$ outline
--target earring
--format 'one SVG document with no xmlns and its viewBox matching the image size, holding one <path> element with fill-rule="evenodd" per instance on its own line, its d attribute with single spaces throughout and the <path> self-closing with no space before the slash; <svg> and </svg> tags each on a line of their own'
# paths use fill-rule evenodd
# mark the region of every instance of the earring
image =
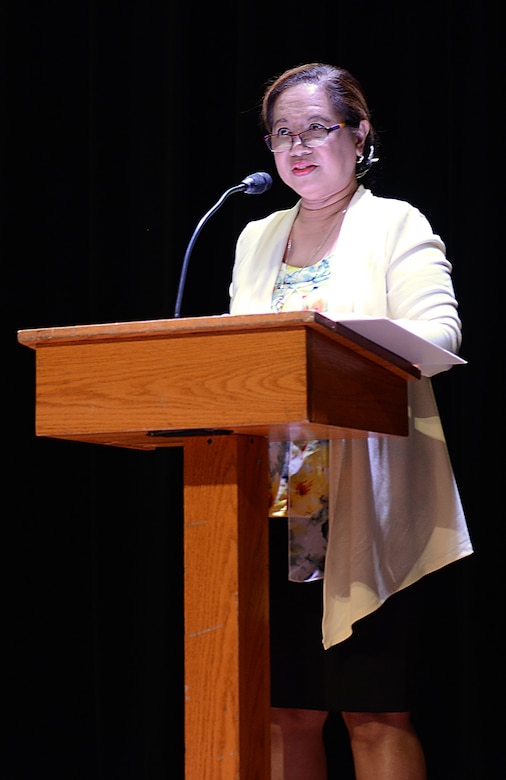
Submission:
<svg viewBox="0 0 506 780">
<path fill-rule="evenodd" d="M 375 153 L 374 145 L 371 145 L 368 157 L 368 164 L 372 164 L 379 161 L 379 157 L 374 157 L 374 151 Z"/>
<path fill-rule="evenodd" d="M 374 163 L 378 162 L 379 158 L 374 156 L 375 150 L 373 145 L 371 145 L 368 154 L 367 159 L 365 159 L 363 154 L 357 157 L 356 162 L 356 171 L 355 175 L 357 179 L 361 179 L 367 174 Z"/>
</svg>

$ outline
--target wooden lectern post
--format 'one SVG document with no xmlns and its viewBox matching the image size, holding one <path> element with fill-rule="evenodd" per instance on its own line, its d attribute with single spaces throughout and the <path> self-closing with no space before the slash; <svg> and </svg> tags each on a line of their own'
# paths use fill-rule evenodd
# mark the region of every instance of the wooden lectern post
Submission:
<svg viewBox="0 0 506 780">
<path fill-rule="evenodd" d="M 18 342 L 36 350 L 36 435 L 114 446 L 150 450 L 167 445 L 184 447 L 185 780 L 270 780 L 268 572 L 267 506 L 268 440 L 363 437 L 369 435 L 408 435 L 407 382 L 421 377 L 418 369 L 398 356 L 315 312 L 177 319 L 18 331 Z"/>
</svg>

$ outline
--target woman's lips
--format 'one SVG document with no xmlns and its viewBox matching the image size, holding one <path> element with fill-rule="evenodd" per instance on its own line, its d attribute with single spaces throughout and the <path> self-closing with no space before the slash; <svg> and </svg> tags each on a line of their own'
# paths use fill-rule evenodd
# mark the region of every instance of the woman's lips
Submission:
<svg viewBox="0 0 506 780">
<path fill-rule="evenodd" d="M 296 176 L 302 176 L 307 174 L 314 170 L 316 166 L 312 164 L 303 164 L 305 165 L 292 166 L 292 173 Z"/>
</svg>

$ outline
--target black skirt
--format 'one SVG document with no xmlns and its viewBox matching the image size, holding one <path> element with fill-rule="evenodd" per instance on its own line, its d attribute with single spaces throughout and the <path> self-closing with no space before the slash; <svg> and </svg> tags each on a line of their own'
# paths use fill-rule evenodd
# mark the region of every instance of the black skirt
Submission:
<svg viewBox="0 0 506 780">
<path fill-rule="evenodd" d="M 380 608 L 354 625 L 352 636 L 327 650 L 323 649 L 321 628 L 323 588 L 322 581 L 299 583 L 288 581 L 288 533 L 286 520 L 273 517 L 270 521 L 270 630 L 271 652 L 271 706 L 322 710 L 332 712 L 352 711 L 367 712 L 407 711 L 412 708 L 416 678 L 419 620 L 418 606 L 423 580 L 390 597 Z"/>
</svg>

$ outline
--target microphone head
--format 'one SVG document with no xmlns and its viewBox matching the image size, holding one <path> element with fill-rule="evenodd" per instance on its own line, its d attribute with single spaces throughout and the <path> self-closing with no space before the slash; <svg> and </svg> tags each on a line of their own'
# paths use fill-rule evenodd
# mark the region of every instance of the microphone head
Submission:
<svg viewBox="0 0 506 780">
<path fill-rule="evenodd" d="M 262 194 L 270 188 L 272 184 L 272 178 L 268 172 L 257 172 L 247 176 L 242 180 L 241 185 L 243 185 L 243 191 L 247 194 Z"/>
</svg>

